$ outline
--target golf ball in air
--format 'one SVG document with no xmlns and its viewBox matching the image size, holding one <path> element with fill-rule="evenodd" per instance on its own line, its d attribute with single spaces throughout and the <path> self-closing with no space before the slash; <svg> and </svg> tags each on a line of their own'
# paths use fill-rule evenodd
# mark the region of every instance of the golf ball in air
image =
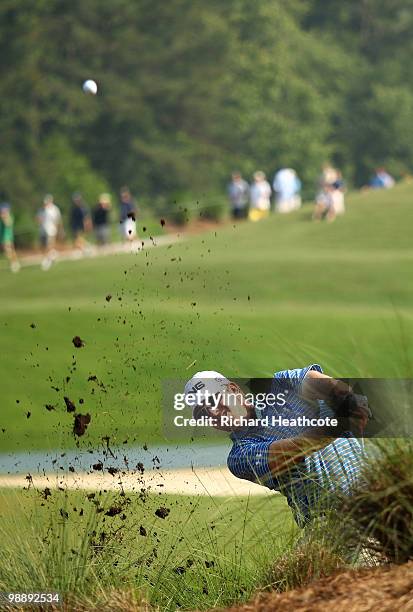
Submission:
<svg viewBox="0 0 413 612">
<path fill-rule="evenodd" d="M 85 93 L 93 95 L 96 95 L 97 91 L 97 84 L 94 80 L 88 79 L 83 84 L 82 88 Z"/>
</svg>

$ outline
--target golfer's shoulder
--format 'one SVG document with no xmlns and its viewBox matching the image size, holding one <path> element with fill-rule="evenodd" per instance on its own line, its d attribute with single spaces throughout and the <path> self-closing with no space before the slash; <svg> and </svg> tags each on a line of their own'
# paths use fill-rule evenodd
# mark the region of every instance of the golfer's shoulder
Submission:
<svg viewBox="0 0 413 612">
<path fill-rule="evenodd" d="M 308 374 L 312 371 L 322 373 L 323 371 L 322 367 L 318 363 L 314 363 L 301 367 L 295 368 L 276 371 L 274 374 L 274 382 L 279 385 L 284 382 L 290 386 L 296 384 L 300 384 Z"/>
</svg>

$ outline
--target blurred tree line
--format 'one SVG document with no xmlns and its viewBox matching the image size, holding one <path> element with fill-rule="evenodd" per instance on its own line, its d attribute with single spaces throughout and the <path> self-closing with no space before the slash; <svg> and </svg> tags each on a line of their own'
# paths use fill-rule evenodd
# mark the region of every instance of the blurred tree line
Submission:
<svg viewBox="0 0 413 612">
<path fill-rule="evenodd" d="M 190 197 L 202 198 L 222 190 L 231 170 L 238 168 L 248 177 L 259 167 L 271 175 L 278 166 L 295 166 L 311 197 L 321 163 L 329 158 L 341 167 L 350 183 L 359 185 L 366 181 L 374 165 L 383 164 L 399 177 L 413 166 L 413 74 L 410 63 L 413 40 L 413 0 L 257 0 L 167 0 L 2 0 L 0 7 L 0 188 L 2 196 L 21 210 L 34 210 L 44 192 L 52 192 L 63 207 L 74 190 L 80 189 L 91 204 L 100 191 L 115 191 L 126 182 L 138 196 L 145 194 L 155 202 Z M 99 84 L 98 97 L 86 96 L 80 89 L 85 78 L 94 78 Z"/>
</svg>

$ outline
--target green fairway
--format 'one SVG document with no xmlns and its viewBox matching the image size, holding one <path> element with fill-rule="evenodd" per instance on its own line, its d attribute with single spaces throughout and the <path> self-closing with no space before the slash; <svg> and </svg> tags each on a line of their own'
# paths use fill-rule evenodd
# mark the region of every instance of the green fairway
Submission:
<svg viewBox="0 0 413 612">
<path fill-rule="evenodd" d="M 46 273 L 35 267 L 23 269 L 17 276 L 2 270 L 0 303 L 1 333 L 2 409 L 0 419 L 0 449 L 7 450 L 66 447 L 76 444 L 72 434 L 73 415 L 67 414 L 63 396 L 71 398 L 78 412 L 89 413 L 93 418 L 81 444 L 95 443 L 108 434 L 112 444 L 161 442 L 164 438 L 161 425 L 161 382 L 166 378 L 186 378 L 198 370 L 216 369 L 230 376 L 266 376 L 278 369 L 300 367 L 314 361 L 322 364 L 328 373 L 344 376 L 411 376 L 413 323 L 412 296 L 413 243 L 410 230 L 413 220 L 413 187 L 407 183 L 387 192 L 361 193 L 348 197 L 348 213 L 333 224 L 310 223 L 310 207 L 288 216 L 274 216 L 265 222 L 228 225 L 212 233 L 195 236 L 181 243 L 136 254 L 60 263 Z M 79 336 L 86 342 L 83 348 L 75 349 L 72 337 Z M 56 407 L 49 412 L 44 405 Z"/>
<path fill-rule="evenodd" d="M 0 591 L 22 590 L 22 584 L 26 591 L 59 591 L 67 602 L 67 592 L 90 598 L 88 602 L 96 602 L 112 589 L 127 591 L 131 589 L 164 610 L 206 608 L 248 599 L 257 584 L 265 582 L 265 576 L 271 564 L 288 544 L 296 530 L 286 503 L 282 496 L 239 498 L 180 497 L 142 493 L 125 495 L 54 490 L 50 492 L 0 490 L 2 513 L 0 520 L 0 535 L 2 542 L 0 557 Z"/>
</svg>

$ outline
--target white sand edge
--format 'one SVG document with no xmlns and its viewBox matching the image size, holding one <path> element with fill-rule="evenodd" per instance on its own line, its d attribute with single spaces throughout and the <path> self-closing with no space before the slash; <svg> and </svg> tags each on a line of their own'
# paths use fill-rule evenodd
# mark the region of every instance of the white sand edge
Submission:
<svg viewBox="0 0 413 612">
<path fill-rule="evenodd" d="M 120 490 L 140 492 L 143 488 L 146 492 L 186 495 L 231 496 L 268 495 L 274 493 L 263 486 L 233 477 L 227 468 L 196 468 L 192 469 L 162 470 L 155 469 L 141 474 L 137 472 L 118 473 L 113 475 L 106 472 L 46 474 L 32 474 L 30 479 L 26 474 L 0 475 L 0 487 L 16 488 L 31 487 L 38 489 L 63 487 L 68 489 L 89 490 Z"/>
</svg>

